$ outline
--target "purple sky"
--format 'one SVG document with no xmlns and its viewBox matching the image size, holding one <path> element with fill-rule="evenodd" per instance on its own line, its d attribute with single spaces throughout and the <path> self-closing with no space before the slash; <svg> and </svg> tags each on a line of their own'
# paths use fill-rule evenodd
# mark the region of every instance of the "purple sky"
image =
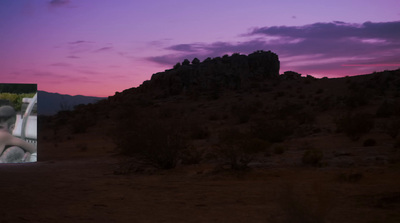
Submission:
<svg viewBox="0 0 400 223">
<path fill-rule="evenodd" d="M 143 1 L 119 0 L 0 0 L 0 75 L 2 83 L 38 83 L 39 90 L 75 95 L 108 96 L 128 88 L 137 86 L 150 78 L 152 74 L 170 68 L 178 62 L 196 57 L 202 59 L 236 53 L 247 54 L 257 50 L 270 50 L 278 54 L 281 62 L 281 73 L 290 70 L 319 77 L 334 77 L 369 73 L 382 70 L 400 68 L 400 0 L 344 0 L 326 1 L 314 0 L 294 1 L 282 0 L 278 1 L 258 0 L 216 0 L 194 1 L 172 0 L 149 0 Z"/>
</svg>

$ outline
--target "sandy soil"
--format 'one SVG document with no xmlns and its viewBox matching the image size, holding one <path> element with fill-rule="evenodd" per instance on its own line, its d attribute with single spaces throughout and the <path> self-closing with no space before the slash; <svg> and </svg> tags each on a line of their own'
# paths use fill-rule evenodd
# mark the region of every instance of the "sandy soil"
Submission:
<svg viewBox="0 0 400 223">
<path fill-rule="evenodd" d="M 0 166 L 1 185 L 0 222 L 168 222 L 400 222 L 400 168 L 386 165 L 369 166 L 353 168 L 327 167 L 319 168 L 311 167 L 270 165 L 246 171 L 216 170 L 215 165 L 205 164 L 182 166 L 172 170 L 156 170 L 143 173 L 123 174 L 115 174 L 123 158 L 112 153 L 104 142 L 98 141 L 98 148 L 75 149 L 67 157 L 63 151 L 80 139 L 75 139 L 55 148 L 50 143 L 41 145 L 43 157 L 36 163 L 18 164 L 5 164 Z"/>
</svg>

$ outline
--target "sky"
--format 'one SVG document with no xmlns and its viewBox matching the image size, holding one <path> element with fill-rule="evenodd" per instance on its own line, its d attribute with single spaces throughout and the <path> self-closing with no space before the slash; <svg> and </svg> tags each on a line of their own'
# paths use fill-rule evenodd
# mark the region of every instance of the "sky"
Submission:
<svg viewBox="0 0 400 223">
<path fill-rule="evenodd" d="M 289 70 L 318 77 L 338 77 L 371 73 L 376 71 L 400 69 L 400 0 L 306 0 L 300 1 L 279 0 L 205 0 L 201 1 L 163 0 L 0 0 L 0 83 L 37 83 L 39 90 L 64 94 L 107 97 L 129 88 L 138 86 L 144 81 L 150 79 L 152 74 L 172 68 L 176 63 L 187 59 L 191 60 L 196 57 L 201 60 L 234 53 L 248 54 L 258 50 L 272 51 L 278 54 L 281 64 L 280 73 Z"/>
</svg>

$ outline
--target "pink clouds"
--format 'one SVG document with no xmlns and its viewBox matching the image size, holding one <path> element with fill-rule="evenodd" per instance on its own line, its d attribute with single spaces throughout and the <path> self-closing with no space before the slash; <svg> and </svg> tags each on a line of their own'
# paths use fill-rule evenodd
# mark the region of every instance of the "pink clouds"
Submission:
<svg viewBox="0 0 400 223">
<path fill-rule="evenodd" d="M 315 74 L 319 72 L 329 73 L 336 72 L 336 76 L 360 74 L 360 69 L 352 69 L 352 67 L 370 67 L 371 72 L 375 69 L 386 69 L 395 67 L 400 64 L 400 21 L 386 22 L 377 23 L 367 22 L 360 24 L 340 22 L 322 23 L 317 23 L 301 26 L 278 26 L 255 28 L 248 33 L 244 35 L 248 40 L 234 43 L 230 42 L 198 43 L 188 44 L 188 43 L 169 46 L 165 48 L 174 52 L 163 56 L 149 57 L 148 59 L 153 62 L 174 64 L 173 61 L 178 62 L 183 60 L 183 58 L 192 58 L 197 55 L 203 58 L 208 57 L 214 57 L 233 52 L 249 53 L 259 49 L 266 50 L 271 50 L 277 53 L 280 57 L 283 70 L 293 70 L 304 73 L 311 74 Z"/>
<path fill-rule="evenodd" d="M 394 64 L 343 64 L 340 66 L 355 67 L 389 67 L 400 68 L 400 63 Z"/>
</svg>

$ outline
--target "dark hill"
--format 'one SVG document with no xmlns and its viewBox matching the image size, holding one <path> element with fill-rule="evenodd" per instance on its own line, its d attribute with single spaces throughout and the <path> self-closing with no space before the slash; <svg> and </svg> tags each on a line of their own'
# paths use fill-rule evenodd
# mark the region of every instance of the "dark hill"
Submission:
<svg viewBox="0 0 400 223">
<path fill-rule="evenodd" d="M 63 128 L 64 135 L 86 133 L 100 137 L 110 136 L 112 141 L 123 154 L 138 155 L 161 168 L 172 168 L 179 162 L 228 162 L 235 168 L 245 167 L 251 161 L 263 162 L 263 154 L 279 153 L 288 150 L 299 154 L 300 147 L 311 148 L 318 145 L 318 151 L 314 151 L 311 160 L 287 157 L 285 164 L 304 162 L 313 165 L 321 165 L 322 157 L 327 157 L 348 146 L 363 146 L 363 143 L 396 145 L 400 131 L 400 70 L 378 72 L 366 75 L 330 79 L 326 78 L 318 79 L 311 76 L 304 77 L 290 70 L 279 76 L 279 61 L 277 55 L 271 52 L 259 51 L 248 56 L 237 54 L 206 60 L 201 63 L 190 64 L 186 61 L 165 72 L 154 74 L 151 79 L 138 87 L 125 90 L 95 104 L 79 106 L 74 112 L 61 113 L 48 120 L 53 129 Z M 326 143 L 333 138 L 340 139 L 337 143 Z M 330 165 L 337 165 L 338 160 L 332 159 Z M 387 151 L 384 159 L 388 162 L 390 158 Z"/>
<path fill-rule="evenodd" d="M 39 115 L 53 115 L 62 110 L 72 110 L 76 105 L 94 103 L 105 98 L 78 95 L 74 96 L 63 94 L 54 93 L 50 93 L 45 91 L 38 91 L 38 111 Z"/>
<path fill-rule="evenodd" d="M 222 58 L 191 64 L 186 61 L 173 69 L 156 75 L 139 87 L 129 89 L 94 104 L 79 106 L 73 111 L 59 113 L 46 119 L 40 119 L 38 166 L 5 166 L 2 170 L 7 188 L 11 188 L 10 195 L 25 189 L 15 190 L 16 183 L 25 178 L 35 193 L 26 193 L 33 207 L 53 206 L 56 213 L 61 208 L 83 213 L 82 208 L 88 207 L 87 213 L 112 213 L 113 215 L 99 215 L 101 219 L 114 220 L 126 213 L 134 213 L 124 220 L 136 222 L 141 219 L 172 222 L 207 221 L 262 222 L 400 222 L 400 70 L 377 72 L 372 74 L 331 79 L 306 77 L 292 71 L 279 75 L 275 66 L 270 73 L 267 66 L 249 66 L 249 57 L 240 56 L 241 66 L 222 62 Z M 39 179 L 49 178 L 55 187 L 45 187 Z M 3 209 L 7 211 L 6 219 L 14 213 L 19 217 L 21 210 Z M 18 206 L 12 195 L 5 203 L 10 207 Z M 75 214 L 66 220 L 88 219 Z M 82 197 L 86 203 L 76 203 L 76 197 Z M 40 216 L 30 211 L 27 216 Z M 55 189 L 40 193 L 43 188 Z M 46 214 L 48 222 L 55 221 Z M 16 219 L 27 222 L 28 217 Z M 51 199 L 40 199 L 49 194 Z M 154 218 L 155 211 L 161 213 Z M 224 59 L 233 61 L 231 56 Z"/>
<path fill-rule="evenodd" d="M 247 56 L 238 54 L 230 56 L 226 55 L 222 57 L 218 57 L 213 59 L 209 58 L 201 63 L 195 62 L 195 59 L 191 65 L 188 61 L 175 65 L 173 69 L 158 73 L 153 74 L 150 81 L 145 81 L 140 88 L 152 91 L 158 91 L 166 95 L 176 95 L 185 92 L 211 91 L 224 88 L 229 89 L 238 89 L 248 87 L 250 81 L 258 81 L 266 79 L 276 79 L 279 75 L 280 62 L 277 55 L 270 51 L 257 51 Z"/>
</svg>

